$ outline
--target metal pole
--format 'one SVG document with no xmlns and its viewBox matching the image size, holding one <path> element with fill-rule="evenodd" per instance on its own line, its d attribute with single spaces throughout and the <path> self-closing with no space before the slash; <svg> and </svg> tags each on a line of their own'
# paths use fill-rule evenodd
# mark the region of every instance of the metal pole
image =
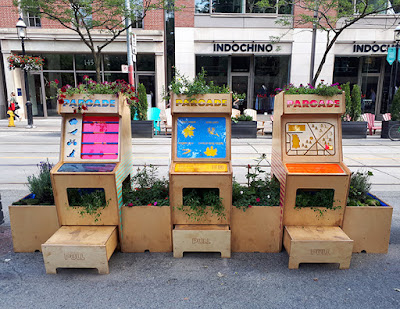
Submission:
<svg viewBox="0 0 400 309">
<path fill-rule="evenodd" d="M 127 48 L 128 68 L 128 72 L 129 84 L 134 85 L 134 70 L 132 54 L 131 37 L 131 20 L 130 16 L 131 12 L 130 2 L 129 0 L 125 0 L 125 6 L 128 13 L 128 17 L 126 19 L 125 23 L 127 27 L 128 27 L 126 31 L 127 39 Z"/>
<path fill-rule="evenodd" d="M 34 128 L 33 123 L 33 119 L 32 104 L 30 100 L 29 84 L 28 79 L 27 72 L 24 68 L 24 78 L 26 97 L 26 102 L 27 118 L 28 124 L 27 128 Z M 21 38 L 22 51 L 22 55 L 25 56 L 25 51 L 24 38 Z"/>
</svg>

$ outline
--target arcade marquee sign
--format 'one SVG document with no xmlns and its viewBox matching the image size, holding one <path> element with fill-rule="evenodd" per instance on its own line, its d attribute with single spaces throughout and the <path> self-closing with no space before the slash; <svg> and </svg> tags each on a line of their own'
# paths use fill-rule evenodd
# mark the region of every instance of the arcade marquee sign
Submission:
<svg viewBox="0 0 400 309">
<path fill-rule="evenodd" d="M 284 106 L 284 112 L 287 113 L 325 113 L 344 113 L 345 109 L 344 99 L 343 95 L 339 95 L 331 97 L 325 97 L 313 95 L 285 95 Z"/>
</svg>

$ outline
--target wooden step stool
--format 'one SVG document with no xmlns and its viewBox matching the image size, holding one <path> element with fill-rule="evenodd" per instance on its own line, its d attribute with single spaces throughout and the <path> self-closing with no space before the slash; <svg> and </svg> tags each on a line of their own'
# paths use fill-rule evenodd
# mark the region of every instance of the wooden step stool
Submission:
<svg viewBox="0 0 400 309">
<path fill-rule="evenodd" d="M 108 261 L 113 253 L 118 243 L 117 228 L 114 226 L 63 226 L 42 245 L 42 249 L 46 272 L 49 274 L 56 274 L 56 268 L 97 268 L 100 274 L 108 274 L 109 270 Z"/>
<path fill-rule="evenodd" d="M 353 241 L 339 227 L 321 226 L 285 226 L 283 242 L 285 248 L 289 255 L 289 269 L 296 269 L 299 267 L 299 263 L 340 263 L 339 269 L 349 269 L 353 246 Z"/>
<path fill-rule="evenodd" d="M 220 252 L 222 258 L 231 258 L 231 232 L 228 225 L 175 225 L 173 232 L 173 256 L 177 258 L 183 258 L 183 252 Z"/>
</svg>

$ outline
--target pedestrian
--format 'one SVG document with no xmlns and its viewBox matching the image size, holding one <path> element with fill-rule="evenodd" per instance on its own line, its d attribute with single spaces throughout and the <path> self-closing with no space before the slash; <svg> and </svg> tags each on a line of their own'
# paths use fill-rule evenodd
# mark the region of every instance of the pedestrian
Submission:
<svg viewBox="0 0 400 309">
<path fill-rule="evenodd" d="M 13 111 L 15 117 L 18 118 L 19 121 L 21 121 L 21 117 L 18 115 L 16 111 L 19 109 L 20 109 L 20 107 L 16 99 L 15 93 L 13 92 L 11 92 L 11 94 L 9 110 Z"/>
</svg>

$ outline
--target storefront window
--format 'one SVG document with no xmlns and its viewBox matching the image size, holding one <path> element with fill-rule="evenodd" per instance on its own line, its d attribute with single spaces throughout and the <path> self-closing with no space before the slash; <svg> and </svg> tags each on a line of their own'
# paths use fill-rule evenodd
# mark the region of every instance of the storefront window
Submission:
<svg viewBox="0 0 400 309">
<path fill-rule="evenodd" d="M 273 0 L 269 1 L 251 0 L 195 0 L 195 12 L 198 13 L 253 13 L 292 14 L 292 5 L 289 1 Z"/>
<path fill-rule="evenodd" d="M 227 75 L 228 71 L 228 56 L 196 56 L 196 74 L 198 74 L 203 67 L 207 74 L 205 79 L 208 81 L 214 81 L 215 84 L 220 86 L 227 85 L 228 83 Z"/>
<path fill-rule="evenodd" d="M 73 55 L 69 54 L 46 54 L 42 55 L 45 61 L 43 69 L 46 70 L 73 70 Z"/>
<path fill-rule="evenodd" d="M 108 82 L 113 82 L 117 80 L 123 80 L 127 82 L 129 82 L 128 73 L 104 73 L 104 80 Z"/>
<path fill-rule="evenodd" d="M 121 65 L 126 65 L 127 63 L 127 55 L 125 54 L 118 55 L 114 54 L 107 54 L 105 55 L 104 56 L 104 71 L 121 71 Z"/>
<path fill-rule="evenodd" d="M 137 57 L 137 61 L 136 65 L 137 67 L 137 71 L 155 71 L 155 55 L 153 54 L 138 54 Z"/>
<path fill-rule="evenodd" d="M 358 72 L 359 68 L 360 58 L 354 57 L 335 57 L 334 69 L 333 80 L 334 83 L 344 84 L 345 83 L 350 82 L 351 86 L 358 83 Z"/>
<path fill-rule="evenodd" d="M 92 54 L 79 54 L 75 56 L 76 66 L 76 70 L 95 70 L 95 64 L 94 59 Z"/>
<path fill-rule="evenodd" d="M 280 88 L 288 84 L 288 74 L 289 70 L 290 56 L 255 56 L 254 97 L 254 108 L 259 111 L 264 112 L 272 113 L 274 108 L 274 93 L 275 88 Z"/>
<path fill-rule="evenodd" d="M 234 72 L 249 72 L 250 68 L 250 57 L 248 56 L 244 56 L 242 57 L 232 57 L 231 60 L 231 71 Z"/>
<path fill-rule="evenodd" d="M 74 75 L 73 73 L 50 72 L 44 72 L 43 74 L 45 86 L 45 99 L 47 110 L 48 116 L 57 115 L 57 91 L 54 87 L 49 87 L 49 83 L 57 79 L 59 82 L 59 87 L 66 85 L 70 85 L 74 87 L 75 86 Z"/>
<path fill-rule="evenodd" d="M 381 62 L 381 58 L 375 57 L 365 57 L 363 62 L 362 69 L 362 73 L 378 73 L 380 72 Z"/>
</svg>

